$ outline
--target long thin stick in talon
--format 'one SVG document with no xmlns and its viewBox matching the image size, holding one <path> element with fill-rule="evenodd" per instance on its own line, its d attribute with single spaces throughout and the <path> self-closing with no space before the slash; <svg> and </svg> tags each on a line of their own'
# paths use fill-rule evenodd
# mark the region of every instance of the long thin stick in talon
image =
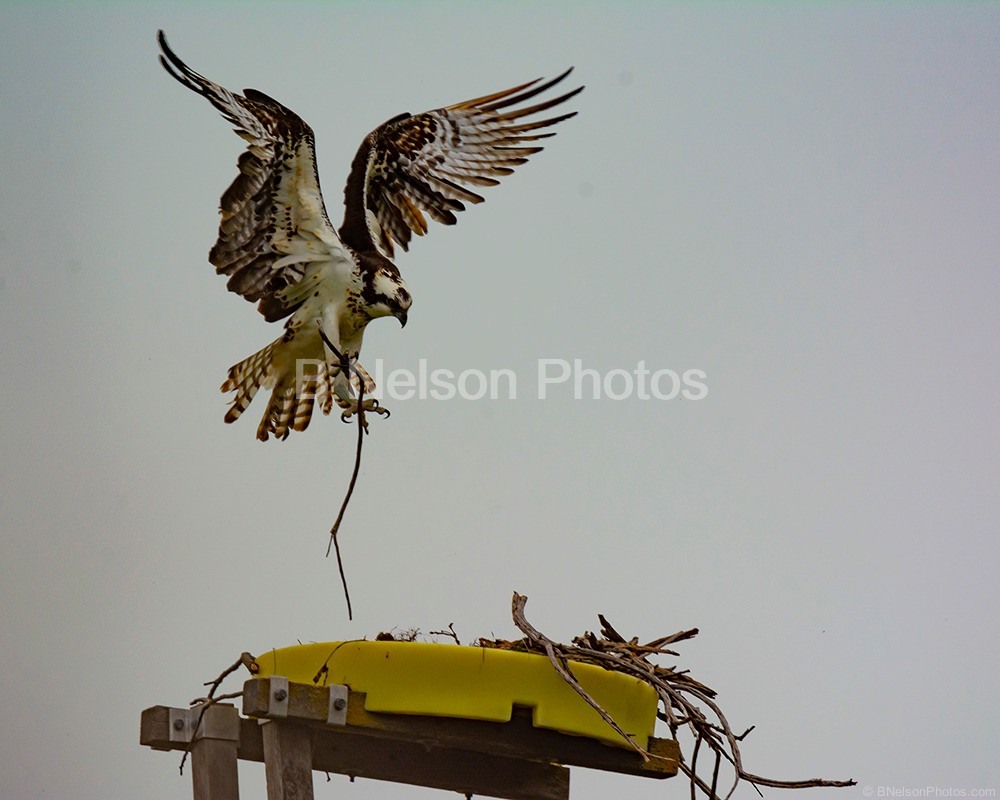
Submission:
<svg viewBox="0 0 1000 800">
<path fill-rule="evenodd" d="M 346 494 L 331 530 L 326 557 L 330 554 L 331 546 L 335 549 L 347 607 L 349 620 L 353 619 L 351 602 L 337 536 L 338 530 L 354 490 L 360 469 L 365 427 L 364 408 L 363 410 L 364 382 L 359 378 L 358 413 L 358 426 L 359 430 L 354 468 Z M 320 326 L 320 336 L 333 353 L 341 360 L 341 367 L 344 371 L 346 380 L 350 383 L 351 373 L 351 367 L 349 361 L 331 342 Z"/>
<path fill-rule="evenodd" d="M 350 362 L 346 355 L 341 353 L 339 349 L 333 344 L 321 326 L 317 326 L 322 340 L 331 351 L 337 358 L 340 363 L 341 368 L 349 383 L 352 370 Z"/>
</svg>

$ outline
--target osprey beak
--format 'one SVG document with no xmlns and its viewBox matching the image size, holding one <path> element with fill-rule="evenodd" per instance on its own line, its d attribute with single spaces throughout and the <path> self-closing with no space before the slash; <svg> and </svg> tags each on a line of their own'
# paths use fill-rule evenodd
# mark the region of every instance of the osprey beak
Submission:
<svg viewBox="0 0 1000 800">
<path fill-rule="evenodd" d="M 407 320 L 407 312 L 404 310 L 397 312 L 394 315 L 399 321 L 402 328 L 406 326 Z"/>
</svg>

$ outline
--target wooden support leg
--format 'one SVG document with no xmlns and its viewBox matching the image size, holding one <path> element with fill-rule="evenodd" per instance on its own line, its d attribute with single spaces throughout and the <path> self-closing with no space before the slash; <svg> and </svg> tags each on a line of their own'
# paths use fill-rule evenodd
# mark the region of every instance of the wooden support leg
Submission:
<svg viewBox="0 0 1000 800">
<path fill-rule="evenodd" d="M 312 738 L 309 729 L 305 726 L 285 721 L 271 720 L 263 725 L 263 743 L 267 791 L 267 800 L 313 800 L 312 763 Z"/>
<path fill-rule="evenodd" d="M 194 743 L 191 754 L 193 789 L 193 800 L 239 800 L 237 755 L 238 741 L 200 738 Z"/>
<path fill-rule="evenodd" d="M 235 707 L 228 705 L 215 705 L 206 709 L 198 730 L 194 732 L 193 727 L 200 714 L 200 709 L 189 710 L 187 717 L 194 739 L 191 748 L 192 775 L 194 800 L 239 800 L 238 775 L 239 716 Z"/>
</svg>

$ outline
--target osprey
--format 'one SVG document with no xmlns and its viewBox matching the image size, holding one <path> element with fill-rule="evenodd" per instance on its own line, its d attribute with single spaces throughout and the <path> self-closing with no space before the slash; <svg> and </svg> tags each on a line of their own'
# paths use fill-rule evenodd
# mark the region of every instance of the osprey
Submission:
<svg viewBox="0 0 1000 800">
<path fill-rule="evenodd" d="M 344 220 L 338 231 L 330 222 L 319 185 L 313 130 L 294 112 L 260 91 L 246 88 L 242 95 L 230 91 L 192 70 L 172 52 L 162 31 L 158 33 L 162 65 L 175 79 L 213 104 L 249 145 L 238 159 L 239 174 L 221 197 L 219 236 L 208 257 L 219 273 L 229 276 L 228 289 L 255 303 L 268 322 L 286 319 L 282 336 L 231 368 L 221 390 L 235 393 L 224 421 L 235 422 L 262 386 L 273 391 L 256 435 L 261 441 L 307 429 L 315 402 L 328 414 L 336 401 L 345 419 L 360 410 L 385 413 L 371 397 L 359 402 L 359 393 L 370 395 L 375 383 L 357 361 L 365 327 L 373 319 L 392 315 L 405 325 L 412 298 L 392 259 L 395 243 L 407 250 L 412 234 L 423 235 L 429 230 L 425 215 L 450 226 L 467 203 L 482 203 L 483 197 L 466 187 L 491 187 L 543 147 L 528 144 L 555 134 L 539 131 L 574 116 L 576 112 L 526 122 L 523 118 L 551 109 L 578 94 L 583 87 L 532 105 L 521 105 L 563 81 L 572 68 L 550 81 L 535 80 L 506 90 L 417 115 L 400 114 L 366 135 L 353 161 L 345 189 Z"/>
</svg>

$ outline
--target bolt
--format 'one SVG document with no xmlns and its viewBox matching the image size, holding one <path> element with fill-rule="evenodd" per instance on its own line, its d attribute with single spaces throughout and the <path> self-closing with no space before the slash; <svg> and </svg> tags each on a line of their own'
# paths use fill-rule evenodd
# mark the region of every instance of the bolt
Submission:
<svg viewBox="0 0 1000 800">
<path fill-rule="evenodd" d="M 333 703 L 334 709 L 340 711 L 345 709 L 347 705 L 346 699 L 342 698 L 336 698 Z"/>
<path fill-rule="evenodd" d="M 287 698 L 288 694 L 285 689 L 279 689 L 274 692 L 274 698 L 279 702 L 283 701 Z"/>
<path fill-rule="evenodd" d="M 173 724 L 174 730 L 181 731 L 185 726 L 185 721 L 180 718 L 174 720 Z"/>
</svg>

